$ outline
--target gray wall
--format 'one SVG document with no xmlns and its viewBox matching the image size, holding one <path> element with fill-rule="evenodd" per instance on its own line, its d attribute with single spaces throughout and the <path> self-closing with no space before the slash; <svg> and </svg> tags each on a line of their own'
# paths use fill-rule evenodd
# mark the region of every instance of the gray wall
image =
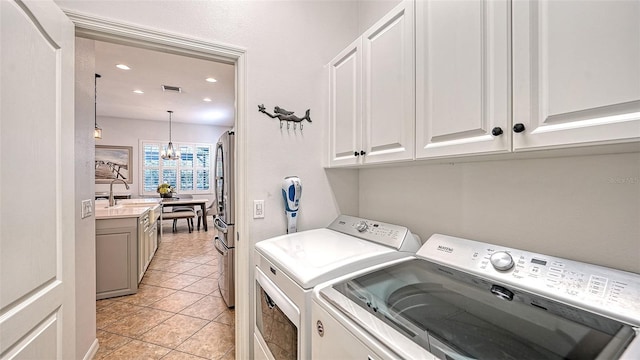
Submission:
<svg viewBox="0 0 640 360">
<path fill-rule="evenodd" d="M 438 165 L 419 165 L 359 170 L 359 212 L 361 216 L 406 225 L 425 240 L 435 232 L 488 242 L 640 273 L 640 153 L 625 153 L 620 154 L 455 163 Z"/>
<path fill-rule="evenodd" d="M 95 216 L 81 219 L 81 200 L 94 199 L 94 151 L 87 151 L 94 148 L 93 127 L 93 104 L 95 63 L 93 55 L 94 51 L 93 41 L 82 39 L 76 39 L 75 82 L 75 152 L 74 160 L 75 166 L 75 211 L 76 215 L 75 228 L 75 261 L 76 271 L 75 275 L 76 301 L 76 347 L 75 354 L 83 357 L 96 339 L 95 256 Z"/>
<path fill-rule="evenodd" d="M 104 117 L 98 116 L 98 123 L 103 129 L 102 139 L 96 139 L 96 145 L 133 146 L 133 156 L 132 166 L 134 170 L 132 183 L 128 191 L 122 183 L 114 183 L 114 192 L 125 193 L 130 193 L 136 198 L 140 192 L 140 163 L 139 144 L 140 140 L 158 141 L 163 144 L 168 144 L 169 128 L 169 121 L 157 121 Z M 172 139 L 174 143 L 186 142 L 215 144 L 222 133 L 230 129 L 225 127 L 190 124 L 172 122 Z M 109 184 L 95 184 L 95 192 L 109 191 Z M 198 197 L 207 197 L 210 201 L 213 197 L 213 188 L 210 196 L 198 195 Z"/>
</svg>

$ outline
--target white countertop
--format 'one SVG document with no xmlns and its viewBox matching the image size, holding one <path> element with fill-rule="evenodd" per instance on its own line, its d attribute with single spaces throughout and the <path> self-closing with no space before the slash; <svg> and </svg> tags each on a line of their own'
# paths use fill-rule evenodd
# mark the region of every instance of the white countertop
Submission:
<svg viewBox="0 0 640 360">
<path fill-rule="evenodd" d="M 159 199 L 149 198 L 144 199 L 127 199 L 119 200 L 116 206 L 110 207 L 109 208 L 107 200 L 95 200 L 95 220 L 108 219 L 139 217 L 151 209 L 156 210 L 156 207 L 160 207 Z"/>
</svg>

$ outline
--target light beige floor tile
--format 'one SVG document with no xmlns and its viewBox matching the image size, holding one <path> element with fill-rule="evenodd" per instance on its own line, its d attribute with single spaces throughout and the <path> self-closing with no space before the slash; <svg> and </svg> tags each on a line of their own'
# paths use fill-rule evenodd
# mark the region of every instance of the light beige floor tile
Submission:
<svg viewBox="0 0 640 360">
<path fill-rule="evenodd" d="M 114 360 L 149 359 L 159 359 L 169 353 L 170 349 L 149 343 L 136 340 L 133 340 L 127 344 L 108 354 L 104 359 L 109 360 Z"/>
<path fill-rule="evenodd" d="M 208 322 L 207 320 L 181 315 L 178 314 L 168 319 L 143 335 L 140 340 L 149 342 L 169 348 L 173 349 L 179 345 L 198 331 L 205 326 Z"/>
<path fill-rule="evenodd" d="M 162 282 L 160 286 L 172 289 L 180 290 L 192 284 L 201 279 L 201 277 L 183 274 L 178 274 L 178 275 Z"/>
<path fill-rule="evenodd" d="M 204 278 L 199 280 L 192 284 L 184 288 L 183 291 L 193 292 L 206 295 L 210 294 L 215 291 L 218 291 L 218 282 L 216 278 Z"/>
<path fill-rule="evenodd" d="M 166 271 L 168 271 L 178 273 L 184 273 L 199 266 L 199 264 L 197 263 L 183 262 L 177 262 L 177 264 L 167 268 Z M 198 274 L 193 274 L 196 275 Z"/>
<path fill-rule="evenodd" d="M 142 306 L 147 306 L 176 292 L 176 290 L 141 283 L 136 294 L 131 295 L 119 298 L 121 302 Z"/>
<path fill-rule="evenodd" d="M 236 359 L 235 354 L 235 347 L 234 347 L 223 356 L 220 360 L 234 360 Z"/>
<path fill-rule="evenodd" d="M 190 292 L 182 291 L 176 291 L 176 292 L 150 305 L 150 307 L 166 311 L 177 313 L 191 305 L 204 297 L 204 295 Z"/>
<path fill-rule="evenodd" d="M 228 309 L 228 308 L 224 311 L 214 319 L 214 321 L 228 325 L 234 327 L 235 325 L 235 314 L 233 309 Z"/>
<path fill-rule="evenodd" d="M 116 300 L 108 299 L 104 299 L 100 300 L 97 300 L 96 303 L 96 310 L 106 307 L 114 302 Z"/>
<path fill-rule="evenodd" d="M 201 357 L 200 357 L 182 352 L 181 352 L 174 350 L 161 359 L 164 360 L 199 360 L 206 359 Z"/>
<path fill-rule="evenodd" d="M 148 308 L 144 308 L 144 309 L 130 316 L 125 317 L 106 326 L 103 330 L 110 332 L 130 337 L 136 338 L 143 334 L 175 314 L 174 313 Z"/>
<path fill-rule="evenodd" d="M 164 259 L 159 256 L 154 256 L 153 260 L 152 261 L 149 265 L 148 270 L 158 270 L 165 271 L 165 267 L 166 268 L 180 263 L 177 261 L 172 260 Z"/>
<path fill-rule="evenodd" d="M 211 322 L 183 343 L 176 348 L 176 350 L 211 359 L 217 359 L 223 356 L 233 348 L 235 343 L 234 330 L 227 325 Z"/>
<path fill-rule="evenodd" d="M 208 320 L 213 320 L 220 315 L 220 314 L 228 309 L 226 305 L 221 297 L 205 296 L 205 297 L 180 312 L 181 314 L 200 318 Z"/>
<path fill-rule="evenodd" d="M 216 267 L 209 265 L 205 265 L 203 264 L 184 272 L 185 274 L 198 276 L 205 277 L 210 275 L 217 271 L 217 267 Z"/>
<path fill-rule="evenodd" d="M 206 264 L 208 262 L 215 260 L 217 257 L 217 255 L 213 253 L 210 254 L 200 255 L 192 257 L 188 261 L 202 264 Z"/>
<path fill-rule="evenodd" d="M 96 334 L 99 344 L 98 352 L 96 354 L 95 359 L 100 359 L 104 357 L 108 354 L 121 347 L 133 340 L 133 339 L 119 335 L 100 330 L 96 330 Z"/>
<path fill-rule="evenodd" d="M 160 286 L 162 284 L 166 281 L 178 275 L 178 274 L 170 272 L 155 270 L 147 270 L 144 275 L 142 282 L 144 284 Z"/>
<path fill-rule="evenodd" d="M 144 307 L 134 305 L 119 301 L 113 301 L 108 305 L 104 306 L 96 310 L 96 325 L 97 329 L 103 329 L 110 324 L 115 322 L 123 318 L 123 317 L 130 316 L 144 309 Z"/>
</svg>

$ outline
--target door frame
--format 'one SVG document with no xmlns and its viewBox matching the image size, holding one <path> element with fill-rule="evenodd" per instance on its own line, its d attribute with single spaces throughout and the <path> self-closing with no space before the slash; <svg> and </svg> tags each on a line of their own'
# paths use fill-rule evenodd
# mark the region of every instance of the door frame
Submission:
<svg viewBox="0 0 640 360">
<path fill-rule="evenodd" d="M 236 294 L 249 294 L 251 289 L 250 276 L 250 258 L 251 250 L 249 244 L 250 235 L 247 219 L 244 215 L 247 190 L 246 176 L 247 172 L 247 144 L 248 134 L 246 101 L 247 81 L 247 50 L 237 46 L 187 37 L 144 27 L 118 22 L 71 11 L 63 10 L 76 27 L 76 36 L 101 41 L 105 41 L 142 48 L 231 64 L 235 65 L 235 75 L 236 119 L 235 123 L 236 143 L 236 181 L 235 194 L 236 204 L 235 213 L 237 234 L 235 267 L 236 277 Z M 242 359 L 250 357 L 252 335 L 250 297 L 244 296 L 236 296 L 235 312 L 236 316 L 235 324 L 236 356 Z"/>
</svg>

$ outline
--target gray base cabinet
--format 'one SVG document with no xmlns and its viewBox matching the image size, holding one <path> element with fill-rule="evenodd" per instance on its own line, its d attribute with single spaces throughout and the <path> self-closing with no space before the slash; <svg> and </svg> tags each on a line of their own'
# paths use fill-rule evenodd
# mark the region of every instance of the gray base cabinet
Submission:
<svg viewBox="0 0 640 360">
<path fill-rule="evenodd" d="M 101 299 L 137 293 L 138 277 L 138 265 L 137 261 L 138 249 L 138 218 L 120 218 L 114 219 L 96 220 L 96 299 Z"/>
</svg>

